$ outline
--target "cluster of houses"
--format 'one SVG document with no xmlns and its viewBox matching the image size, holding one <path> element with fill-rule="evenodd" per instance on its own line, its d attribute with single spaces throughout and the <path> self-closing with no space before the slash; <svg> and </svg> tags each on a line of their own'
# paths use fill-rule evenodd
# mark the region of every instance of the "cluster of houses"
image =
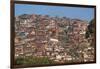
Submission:
<svg viewBox="0 0 100 69">
<path fill-rule="evenodd" d="M 77 19 L 72 19 L 65 17 L 59 18 L 61 17 L 51 17 L 47 15 L 39 15 L 33 14 L 31 15 L 25 14 L 18 16 L 15 17 L 15 58 L 20 57 L 25 57 L 29 56 L 38 57 L 48 57 L 50 61 L 51 60 L 52 60 L 56 62 L 60 62 L 64 63 L 71 62 L 81 62 L 94 61 L 94 48 L 90 46 L 90 42 L 85 37 L 86 29 L 87 31 L 88 22 L 86 21 L 81 20 Z"/>
</svg>

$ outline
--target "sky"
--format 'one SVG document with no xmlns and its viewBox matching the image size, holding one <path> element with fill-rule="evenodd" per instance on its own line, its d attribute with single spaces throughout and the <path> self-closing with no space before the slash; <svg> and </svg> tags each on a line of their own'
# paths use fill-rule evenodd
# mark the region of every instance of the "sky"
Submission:
<svg viewBox="0 0 100 69">
<path fill-rule="evenodd" d="M 65 6 L 67 7 L 63 6 L 56 6 L 42 5 L 36 5 L 22 4 L 15 4 L 15 16 L 18 16 L 24 14 L 35 14 L 48 15 L 52 17 L 57 17 L 55 16 L 62 17 L 68 17 L 72 19 L 76 18 L 74 19 L 80 19 L 88 21 L 91 21 L 94 17 L 94 8 L 90 8 L 76 7 L 71 7 Z"/>
</svg>

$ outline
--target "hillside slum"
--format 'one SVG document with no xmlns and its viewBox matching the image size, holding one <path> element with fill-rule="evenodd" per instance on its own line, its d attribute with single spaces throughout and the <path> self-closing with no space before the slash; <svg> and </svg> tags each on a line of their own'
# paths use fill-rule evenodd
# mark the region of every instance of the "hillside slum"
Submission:
<svg viewBox="0 0 100 69">
<path fill-rule="evenodd" d="M 94 57 L 95 47 L 91 46 L 92 38 L 86 39 L 85 36 L 88 24 L 89 24 L 88 22 L 83 20 L 77 19 L 73 19 L 65 17 L 52 17 L 48 15 L 40 15 L 32 14 L 33 15 L 24 14 L 22 15 L 18 16 L 15 17 L 15 58 L 22 57 L 24 57 L 23 58 L 28 56 L 37 57 L 48 57 L 50 61 L 51 60 L 55 62 L 69 63 L 69 62 L 73 63 L 74 62 L 89 62 L 94 61 L 95 55 Z"/>
</svg>

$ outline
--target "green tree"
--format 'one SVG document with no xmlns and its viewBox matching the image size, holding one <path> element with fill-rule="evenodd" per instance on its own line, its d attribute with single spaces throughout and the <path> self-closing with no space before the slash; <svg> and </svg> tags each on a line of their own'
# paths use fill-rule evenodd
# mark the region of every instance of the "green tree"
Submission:
<svg viewBox="0 0 100 69">
<path fill-rule="evenodd" d="M 86 38 L 89 38 L 91 35 L 93 37 L 95 33 L 95 19 L 92 19 L 89 24 L 87 28 L 86 34 Z"/>
</svg>

